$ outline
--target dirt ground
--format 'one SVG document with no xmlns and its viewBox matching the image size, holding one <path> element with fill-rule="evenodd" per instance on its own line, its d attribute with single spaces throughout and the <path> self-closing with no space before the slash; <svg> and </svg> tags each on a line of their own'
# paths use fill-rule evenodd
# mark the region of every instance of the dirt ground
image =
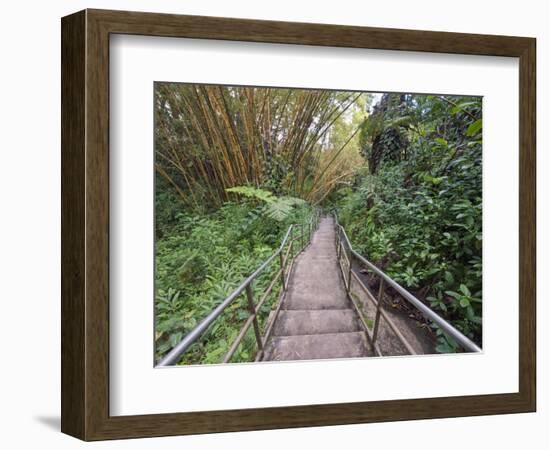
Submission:
<svg viewBox="0 0 550 450">
<path fill-rule="evenodd" d="M 436 354 L 434 336 L 428 325 L 416 314 L 414 308 L 408 308 L 404 301 L 392 297 L 388 289 L 384 296 L 383 307 L 388 317 L 406 339 L 417 354 Z M 381 317 L 377 341 L 383 355 L 390 356 L 405 355 L 409 354 L 404 346 L 396 336 L 385 320 Z M 352 287 L 351 292 L 353 297 L 363 307 L 364 317 L 368 326 L 372 330 L 376 313 L 376 305 L 360 287 L 358 282 L 352 277 Z M 353 267 L 354 272 L 362 281 L 374 298 L 378 296 L 378 281 L 363 273 L 360 267 Z"/>
</svg>

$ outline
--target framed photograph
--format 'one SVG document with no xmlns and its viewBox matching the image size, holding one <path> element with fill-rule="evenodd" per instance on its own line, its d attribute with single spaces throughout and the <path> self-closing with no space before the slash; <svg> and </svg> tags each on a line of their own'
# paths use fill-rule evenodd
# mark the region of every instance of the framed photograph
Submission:
<svg viewBox="0 0 550 450">
<path fill-rule="evenodd" d="M 535 258 L 535 147 L 535 38 L 528 38 L 85 9 L 62 20 L 62 431 L 85 440 L 128 438 L 496 414 L 536 411 Z"/>
</svg>

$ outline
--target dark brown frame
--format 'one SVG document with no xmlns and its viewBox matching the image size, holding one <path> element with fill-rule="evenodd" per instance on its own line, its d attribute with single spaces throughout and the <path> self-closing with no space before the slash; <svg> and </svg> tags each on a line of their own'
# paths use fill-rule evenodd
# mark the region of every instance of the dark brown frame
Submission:
<svg viewBox="0 0 550 450">
<path fill-rule="evenodd" d="M 535 169 L 536 124 L 535 111 L 536 39 L 530 38 L 343 26 L 98 10 L 87 10 L 62 18 L 62 348 L 62 431 L 85 440 L 94 440 L 283 428 L 525 412 L 536 411 L 536 335 L 535 246 L 536 242 Z M 520 129 L 519 152 L 520 169 L 519 206 L 519 393 L 314 405 L 254 409 L 109 417 L 109 121 L 109 35 L 113 33 L 341 47 L 518 57 L 520 68 Z"/>
</svg>

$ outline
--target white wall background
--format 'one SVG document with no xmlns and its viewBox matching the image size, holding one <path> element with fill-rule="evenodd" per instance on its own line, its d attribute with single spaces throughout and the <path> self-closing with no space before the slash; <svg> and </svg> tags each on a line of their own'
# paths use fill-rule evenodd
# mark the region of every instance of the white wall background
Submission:
<svg viewBox="0 0 550 450">
<path fill-rule="evenodd" d="M 92 444 L 97 448 L 183 448 L 248 448 L 312 447 L 319 449 L 339 447 L 387 447 L 463 449 L 468 448 L 547 448 L 550 441 L 548 434 L 550 396 L 548 385 L 550 333 L 543 327 L 550 326 L 549 309 L 543 300 L 550 295 L 550 284 L 544 274 L 550 270 L 548 234 L 543 232 L 550 227 L 548 210 L 542 207 L 549 202 L 550 182 L 542 176 L 550 173 L 550 157 L 541 150 L 550 146 L 550 133 L 545 126 L 550 119 L 550 88 L 546 80 L 550 75 L 550 32 L 545 2 L 526 0 L 521 2 L 464 0 L 445 4 L 439 1 L 419 0 L 390 0 L 366 2 L 317 0 L 313 1 L 279 0 L 275 2 L 248 2 L 244 0 L 155 0 L 87 0 L 36 2 L 21 0 L 4 4 L 0 18 L 2 64 L 0 68 L 0 198 L 2 215 L 0 221 L 0 287 L 1 303 L 0 338 L 2 354 L 2 369 L 0 373 L 1 442 L 4 448 L 45 448 L 66 449 L 80 448 L 86 445 L 59 432 L 60 370 L 60 17 L 86 7 L 135 10 L 281 20 L 465 32 L 533 36 L 538 38 L 538 231 L 539 252 L 538 315 L 538 413 L 530 414 L 301 429 L 186 437 L 146 439 Z"/>
</svg>

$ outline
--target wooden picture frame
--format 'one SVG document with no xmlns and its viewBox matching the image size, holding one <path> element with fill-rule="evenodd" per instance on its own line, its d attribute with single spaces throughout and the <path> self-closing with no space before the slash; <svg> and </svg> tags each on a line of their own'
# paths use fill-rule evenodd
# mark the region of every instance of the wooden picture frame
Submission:
<svg viewBox="0 0 550 450">
<path fill-rule="evenodd" d="M 283 428 L 526 412 L 536 411 L 536 335 L 535 331 L 536 241 L 536 190 L 535 57 L 536 42 L 533 38 L 497 36 L 266 21 L 99 10 L 87 10 L 62 18 L 62 326 L 62 432 L 86 440 L 113 439 Z M 118 33 L 140 35 L 308 45 L 478 55 L 518 57 L 520 74 L 519 205 L 519 389 L 517 393 L 281 407 L 220 411 L 194 412 L 132 416 L 109 416 L 109 35 Z"/>
</svg>

